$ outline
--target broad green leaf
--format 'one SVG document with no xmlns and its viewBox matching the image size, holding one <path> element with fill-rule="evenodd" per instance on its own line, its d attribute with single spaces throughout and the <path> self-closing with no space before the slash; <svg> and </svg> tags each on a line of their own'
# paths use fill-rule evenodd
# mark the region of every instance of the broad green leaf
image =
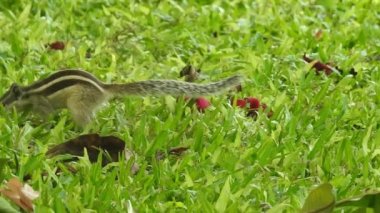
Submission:
<svg viewBox="0 0 380 213">
<path fill-rule="evenodd" d="M 0 212 L 3 213 L 19 213 L 19 211 L 13 208 L 4 198 L 0 197 Z"/>
<path fill-rule="evenodd" d="M 228 176 L 223 187 L 218 199 L 215 205 L 215 210 L 216 208 L 217 212 L 225 212 L 228 202 L 230 199 L 231 194 L 230 190 L 230 186 L 231 176 Z"/>
<path fill-rule="evenodd" d="M 166 107 L 172 112 L 175 112 L 177 101 L 176 99 L 171 96 L 165 96 L 164 100 L 165 100 Z"/>
<path fill-rule="evenodd" d="M 314 159 L 318 152 L 319 153 L 320 153 L 325 145 L 325 142 L 328 141 L 329 141 L 336 131 L 336 128 L 338 128 L 334 125 L 330 126 L 328 126 L 327 131 L 322 135 L 319 138 L 310 152 L 309 151 L 308 158 L 310 159 Z"/>
<path fill-rule="evenodd" d="M 336 203 L 336 207 L 353 206 L 361 207 L 366 208 L 373 208 L 374 210 L 374 212 L 380 212 L 380 191 L 371 191 L 373 192 L 368 192 L 359 196 L 358 196 L 351 198 L 346 199 L 339 201 Z"/>
<path fill-rule="evenodd" d="M 182 184 L 186 187 L 193 187 L 194 185 L 194 183 L 189 173 L 187 171 L 185 174 L 185 182 Z"/>
<path fill-rule="evenodd" d="M 30 13 L 31 7 L 32 6 L 30 2 L 24 9 L 20 15 L 19 16 L 18 21 L 21 23 L 25 21 L 25 19 L 26 21 Z"/>
<path fill-rule="evenodd" d="M 332 185 L 328 183 L 325 183 L 320 185 L 316 188 L 311 191 L 308 196 L 301 211 L 303 213 L 327 213 L 332 212 L 335 202 L 335 198 L 332 191 Z"/>
</svg>

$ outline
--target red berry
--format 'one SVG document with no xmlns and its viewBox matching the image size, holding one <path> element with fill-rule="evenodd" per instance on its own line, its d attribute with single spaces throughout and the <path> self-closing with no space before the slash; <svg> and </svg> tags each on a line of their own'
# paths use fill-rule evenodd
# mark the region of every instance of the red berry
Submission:
<svg viewBox="0 0 380 213">
<path fill-rule="evenodd" d="M 201 98 L 197 98 L 196 101 L 196 105 L 198 110 L 202 112 L 211 105 L 209 101 L 207 99 L 200 97 Z"/>
<path fill-rule="evenodd" d="M 244 99 L 250 104 L 249 108 L 252 109 L 258 109 L 260 106 L 260 102 L 257 98 L 249 97 Z"/>
<path fill-rule="evenodd" d="M 241 108 L 245 108 L 247 105 L 247 101 L 243 99 L 239 99 L 236 101 L 236 105 Z"/>
</svg>

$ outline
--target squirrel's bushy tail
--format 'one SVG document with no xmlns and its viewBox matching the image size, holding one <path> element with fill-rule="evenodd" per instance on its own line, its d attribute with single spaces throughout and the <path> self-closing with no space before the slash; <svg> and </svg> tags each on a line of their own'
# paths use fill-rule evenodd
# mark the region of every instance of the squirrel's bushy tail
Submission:
<svg viewBox="0 0 380 213">
<path fill-rule="evenodd" d="M 140 95 L 144 96 L 151 95 L 158 96 L 163 95 L 167 95 L 178 96 L 183 95 L 191 97 L 205 96 L 214 94 L 218 94 L 237 86 L 241 84 L 242 77 L 240 75 L 236 75 L 220 81 L 206 84 L 191 83 L 187 82 L 172 80 L 149 80 L 124 84 L 112 84 L 106 85 L 106 89 L 116 96 L 135 95 Z"/>
</svg>

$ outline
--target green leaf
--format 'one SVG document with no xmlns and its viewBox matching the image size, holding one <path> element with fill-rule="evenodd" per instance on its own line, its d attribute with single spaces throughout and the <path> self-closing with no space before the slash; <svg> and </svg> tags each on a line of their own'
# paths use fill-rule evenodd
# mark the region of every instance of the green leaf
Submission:
<svg viewBox="0 0 380 213">
<path fill-rule="evenodd" d="M 3 213 L 19 213 L 19 211 L 13 208 L 4 198 L 0 197 L 0 212 Z"/>
<path fill-rule="evenodd" d="M 346 199 L 339 201 L 336 203 L 336 207 L 353 206 L 361 207 L 366 208 L 373 208 L 374 210 L 374 212 L 380 212 L 380 191 L 371 191 L 373 192 L 368 192 L 359 196 L 354 197 Z"/>
<path fill-rule="evenodd" d="M 367 156 L 369 152 L 370 151 L 368 147 L 368 143 L 370 140 L 369 141 L 372 132 L 373 124 L 371 124 L 368 128 L 366 133 L 362 141 L 362 145 L 363 149 L 365 155 Z"/>
<path fill-rule="evenodd" d="M 35 171 L 39 169 L 42 164 L 43 160 L 43 154 L 37 154 L 39 155 L 29 157 L 26 163 L 21 167 L 20 176 L 30 175 Z"/>
<path fill-rule="evenodd" d="M 308 196 L 301 211 L 303 213 L 327 213 L 332 212 L 335 202 L 335 198 L 332 191 L 332 185 L 328 183 L 325 183 L 320 185 L 316 188 L 311 191 Z"/>
<path fill-rule="evenodd" d="M 6 165 L 7 165 L 8 159 L 6 158 L 0 158 L 0 181 L 2 176 L 3 178 L 3 171 Z"/>
<path fill-rule="evenodd" d="M 314 98 L 313 102 L 316 104 L 319 104 L 322 100 L 328 93 L 328 91 L 332 81 L 331 79 L 330 79 L 326 81 L 323 85 L 318 93 Z"/>
<path fill-rule="evenodd" d="M 27 5 L 19 16 L 18 21 L 21 23 L 27 20 L 28 17 L 30 13 L 31 5 L 32 7 L 31 3 Z"/>
<path fill-rule="evenodd" d="M 335 9 L 336 5 L 337 2 L 333 0 L 321 0 L 317 1 L 317 3 L 329 9 Z"/>
<path fill-rule="evenodd" d="M 267 213 L 271 213 L 284 212 L 291 207 L 289 204 L 281 203 L 282 204 L 277 204 L 277 205 L 271 208 L 267 211 L 265 212 Z"/>
<path fill-rule="evenodd" d="M 230 184 L 231 176 L 228 176 L 221 192 L 217 201 L 215 205 L 217 212 L 224 212 L 226 209 L 228 202 L 230 199 L 231 194 L 230 189 Z"/>
</svg>

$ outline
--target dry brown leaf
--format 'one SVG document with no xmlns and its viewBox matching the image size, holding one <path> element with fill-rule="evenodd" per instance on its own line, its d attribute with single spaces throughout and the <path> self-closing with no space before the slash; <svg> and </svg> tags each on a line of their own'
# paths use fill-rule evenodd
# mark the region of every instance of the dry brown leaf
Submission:
<svg viewBox="0 0 380 213">
<path fill-rule="evenodd" d="M 32 201 L 38 197 L 39 196 L 39 192 L 35 191 L 32 187 L 27 184 L 23 184 L 16 178 L 11 178 L 7 183 L 7 188 L 1 189 L 0 188 L 0 193 L 4 196 L 8 198 L 23 209 L 24 210 L 28 212 L 32 212 L 33 210 L 33 205 Z"/>
<path fill-rule="evenodd" d="M 90 162 L 96 162 L 100 153 L 103 153 L 102 164 L 103 166 L 111 162 L 115 162 L 119 161 L 119 156 L 124 152 L 127 161 L 134 156 L 133 152 L 125 147 L 125 142 L 119 138 L 114 136 L 101 136 L 97 134 L 88 134 L 86 135 L 82 135 L 78 137 L 61 144 L 55 146 L 48 150 L 49 151 L 45 154 L 49 157 L 53 157 L 58 155 L 69 154 L 76 156 L 84 156 L 84 149 L 86 149 L 88 154 Z M 136 173 L 139 168 L 135 162 L 132 166 L 132 173 Z"/>
<path fill-rule="evenodd" d="M 189 148 L 187 147 L 174 147 L 176 148 L 171 148 L 168 152 L 170 153 L 168 154 L 179 156 L 183 154 L 183 152 L 187 151 Z"/>
<path fill-rule="evenodd" d="M 91 162 L 96 162 L 99 154 L 102 150 L 108 152 L 109 156 L 111 157 L 112 161 L 118 161 L 118 157 L 123 151 L 125 147 L 125 143 L 120 139 L 116 137 L 112 136 L 108 136 L 102 137 L 97 134 L 89 134 L 87 135 L 82 135 L 78 137 L 61 144 L 55 146 L 48 150 L 46 154 L 48 157 L 52 157 L 58 155 L 66 154 L 70 154 L 76 156 L 84 156 L 84 149 L 88 149 L 87 150 L 88 155 Z"/>
<path fill-rule="evenodd" d="M 161 160 L 167 157 L 167 156 L 168 153 L 168 155 L 172 155 L 179 156 L 183 154 L 183 153 L 189 149 L 188 147 L 177 147 L 173 148 L 170 148 L 168 151 L 167 149 L 167 154 L 164 151 L 160 151 L 162 150 L 156 152 L 156 158 L 157 160 Z"/>
<path fill-rule="evenodd" d="M 312 64 L 312 67 L 316 70 L 316 74 L 317 73 L 321 71 L 324 71 L 326 75 L 331 75 L 329 74 L 333 73 L 334 68 L 328 64 L 322 62 L 317 60 L 314 60 L 306 56 L 306 54 L 303 55 L 303 60 L 307 62 Z"/>
</svg>

